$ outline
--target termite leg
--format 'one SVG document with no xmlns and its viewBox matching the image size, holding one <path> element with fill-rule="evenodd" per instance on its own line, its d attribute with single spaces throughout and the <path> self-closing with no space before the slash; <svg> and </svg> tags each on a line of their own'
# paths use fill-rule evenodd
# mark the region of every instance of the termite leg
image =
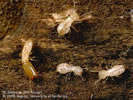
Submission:
<svg viewBox="0 0 133 100">
<path fill-rule="evenodd" d="M 113 77 L 110 78 L 114 81 L 115 81 Z M 116 77 L 118 77 L 117 75 Z"/>
<path fill-rule="evenodd" d="M 71 73 L 67 73 L 69 74 L 66 74 L 66 78 L 65 82 L 67 82 L 68 78 L 70 79 Z"/>
<path fill-rule="evenodd" d="M 89 69 L 86 67 L 82 69 L 87 70 Z"/>
<path fill-rule="evenodd" d="M 29 82 L 30 92 L 32 92 L 32 82 L 29 78 Z"/>
<path fill-rule="evenodd" d="M 81 81 L 85 81 L 83 77 L 81 75 L 80 78 L 83 80 Z"/>
<path fill-rule="evenodd" d="M 72 24 L 72 28 L 77 32 L 80 32 L 75 28 Z"/>
<path fill-rule="evenodd" d="M 98 85 L 96 84 L 101 81 L 101 79 L 98 79 L 94 84 L 94 85 Z"/>
<path fill-rule="evenodd" d="M 107 78 L 102 82 L 104 83 L 109 79 Z"/>
<path fill-rule="evenodd" d="M 36 57 L 31 57 L 30 60 L 32 61 L 36 61 L 37 63 Z"/>
</svg>

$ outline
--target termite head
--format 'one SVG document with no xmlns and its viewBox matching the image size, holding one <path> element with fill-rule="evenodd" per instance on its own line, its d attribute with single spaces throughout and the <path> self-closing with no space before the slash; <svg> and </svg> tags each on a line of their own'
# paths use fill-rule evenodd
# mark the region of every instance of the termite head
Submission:
<svg viewBox="0 0 133 100">
<path fill-rule="evenodd" d="M 105 79 L 107 76 L 107 71 L 105 70 L 101 70 L 103 71 L 99 71 L 99 77 L 100 81 L 101 79 Z"/>
<path fill-rule="evenodd" d="M 72 67 L 72 71 L 73 71 L 75 75 L 80 76 L 82 76 L 83 70 L 80 66 L 74 66 Z"/>
<path fill-rule="evenodd" d="M 28 45 L 31 47 L 29 51 L 31 51 L 32 50 L 33 42 L 30 38 L 29 40 L 27 40 Z"/>
<path fill-rule="evenodd" d="M 23 46 L 22 53 L 22 63 L 27 62 L 25 61 L 29 61 L 29 59 L 30 53 L 32 49 L 33 43 L 31 39 L 30 39 L 26 41 L 25 40 L 24 48 Z"/>
</svg>

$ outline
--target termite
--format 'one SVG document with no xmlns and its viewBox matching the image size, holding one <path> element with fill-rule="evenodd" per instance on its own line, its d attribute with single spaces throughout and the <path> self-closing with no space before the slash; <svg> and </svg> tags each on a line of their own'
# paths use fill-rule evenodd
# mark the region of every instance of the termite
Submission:
<svg viewBox="0 0 133 100">
<path fill-rule="evenodd" d="M 76 66 L 70 65 L 66 63 L 61 63 L 63 64 L 59 64 L 56 69 L 56 73 L 57 72 L 61 74 L 66 74 L 70 72 L 72 72 L 76 75 L 81 77 L 82 80 L 85 80 L 82 78 L 83 68 L 79 67 L 81 66 Z"/>
<path fill-rule="evenodd" d="M 93 18 L 92 17 L 92 15 L 88 14 L 84 14 L 83 16 L 79 16 L 79 15 L 76 10 L 77 9 L 71 8 L 67 10 L 62 12 L 62 13 L 57 14 L 57 13 L 52 14 L 52 16 L 55 22 L 59 23 L 58 28 L 57 26 L 57 31 L 60 36 L 67 34 L 69 31 L 70 33 L 70 28 L 72 25 L 72 23 L 77 21 L 77 22 L 89 19 Z"/>
<path fill-rule="evenodd" d="M 99 78 L 95 83 L 95 84 L 100 81 L 100 80 L 105 79 L 108 77 L 117 77 L 123 73 L 125 72 L 125 67 L 122 65 L 116 65 L 112 67 L 112 68 L 108 70 L 94 71 L 91 72 L 95 72 L 99 72 L 98 76 L 99 74 Z"/>
<path fill-rule="evenodd" d="M 52 28 L 53 27 L 55 27 L 58 23 L 57 29 L 57 33 L 58 31 L 59 36 L 62 36 L 70 32 L 70 29 L 73 23 L 76 22 L 80 22 L 86 20 L 93 19 L 97 18 L 93 16 L 89 13 L 86 13 L 80 16 L 77 12 L 78 11 L 74 8 L 76 7 L 72 8 L 70 8 L 66 10 L 61 12 L 62 13 L 54 13 L 50 14 L 52 18 L 48 17 L 47 19 L 41 19 L 41 21 L 44 21 L 48 26 Z M 73 28 L 76 30 L 74 27 Z"/>
<path fill-rule="evenodd" d="M 70 30 L 70 28 L 73 22 L 76 22 L 74 21 L 79 20 L 79 16 L 75 10 L 73 9 L 71 9 L 66 12 L 68 12 L 68 16 L 65 20 L 61 22 L 57 28 L 57 31 L 59 35 L 63 35 L 67 34 Z M 70 15 L 69 16 L 69 14 L 70 14 Z"/>
<path fill-rule="evenodd" d="M 37 77 L 37 73 L 34 67 L 30 61 L 29 62 L 29 57 L 32 49 L 33 43 L 34 42 L 30 39 L 26 41 L 25 40 L 24 48 L 23 46 L 22 53 L 22 66 L 26 74 L 29 78 L 30 79 L 32 80 Z"/>
</svg>

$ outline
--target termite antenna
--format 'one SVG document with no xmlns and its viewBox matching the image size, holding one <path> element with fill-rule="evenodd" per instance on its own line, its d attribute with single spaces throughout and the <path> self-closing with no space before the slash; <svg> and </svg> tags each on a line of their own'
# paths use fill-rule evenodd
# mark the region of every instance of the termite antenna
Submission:
<svg viewBox="0 0 133 100">
<path fill-rule="evenodd" d="M 100 72 L 95 70 L 94 70 L 90 70 L 90 72 Z"/>
</svg>

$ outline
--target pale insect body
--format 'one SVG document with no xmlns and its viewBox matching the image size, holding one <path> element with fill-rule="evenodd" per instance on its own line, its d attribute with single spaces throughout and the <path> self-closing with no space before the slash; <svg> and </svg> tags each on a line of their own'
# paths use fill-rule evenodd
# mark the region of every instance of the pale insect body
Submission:
<svg viewBox="0 0 133 100">
<path fill-rule="evenodd" d="M 125 71 L 125 67 L 122 65 L 117 65 L 115 66 L 111 69 L 107 70 L 107 76 L 113 77 L 116 76 L 116 77 L 120 75 Z"/>
<path fill-rule="evenodd" d="M 22 52 L 22 66 L 26 74 L 29 78 L 30 79 L 32 80 L 37 77 L 37 73 L 34 67 L 30 61 L 29 62 L 29 57 L 32 49 L 33 43 L 31 39 L 30 39 L 26 41 L 25 42 Z"/>
<path fill-rule="evenodd" d="M 95 18 L 89 13 L 84 14 L 80 16 L 78 15 L 80 14 L 78 14 L 76 9 L 74 9 L 75 7 L 74 8 L 70 8 L 66 10 L 61 12 L 62 13 L 57 13 L 49 14 L 53 17 L 52 18 L 44 19 L 41 20 L 47 23 L 46 24 L 50 27 L 55 27 L 58 23 L 59 25 L 57 27 L 57 31 L 60 36 L 61 34 L 61 36 L 66 34 L 70 32 L 70 28 L 74 22 L 77 22 L 75 21 L 80 22 L 84 20 L 93 19 Z"/>
<path fill-rule="evenodd" d="M 61 23 L 59 25 L 57 28 L 57 31 L 59 35 L 63 35 L 67 34 L 70 30 L 70 29 L 72 22 L 71 17 L 69 17 Z"/>
<path fill-rule="evenodd" d="M 81 77 L 83 72 L 83 70 L 80 66 L 76 66 L 70 65 L 66 63 L 61 63 L 63 64 L 59 64 L 57 67 L 56 71 L 60 73 L 61 74 L 66 74 L 70 72 L 72 72 L 76 75 Z"/>
<path fill-rule="evenodd" d="M 78 20 L 79 19 L 79 15 L 77 13 L 75 9 L 71 8 L 69 9 L 64 11 L 60 13 L 53 13 L 52 16 L 56 23 L 57 22 L 61 22 L 65 20 L 67 20 L 65 19 L 71 16 L 72 17 L 76 17 L 71 19 L 75 19 L 73 20 L 77 19 Z"/>
<path fill-rule="evenodd" d="M 60 64 L 57 66 L 56 71 L 60 73 L 61 74 L 67 74 L 67 73 L 72 71 L 71 68 L 71 66 L 70 65 L 66 63 L 61 63 L 63 64 Z"/>
<path fill-rule="evenodd" d="M 130 19 L 133 24 L 133 9 L 131 9 L 130 13 L 129 11 L 130 17 L 132 19 Z"/>
<path fill-rule="evenodd" d="M 104 79 L 106 79 L 108 77 L 117 77 L 123 73 L 124 73 L 125 69 L 126 68 L 122 65 L 115 65 L 115 66 L 108 70 L 103 70 L 99 71 L 99 80 L 96 81 L 95 83 L 96 83 L 101 80 Z"/>
<path fill-rule="evenodd" d="M 72 71 L 73 71 L 75 75 L 80 76 L 82 76 L 83 70 L 80 66 L 74 66 L 72 67 Z"/>
<path fill-rule="evenodd" d="M 23 63 L 27 61 L 29 61 L 29 56 L 32 49 L 33 44 L 32 39 L 31 41 L 30 39 L 26 41 L 23 48 L 22 53 L 22 61 Z"/>
<path fill-rule="evenodd" d="M 65 10 L 64 15 L 62 14 L 56 14 L 56 13 L 52 15 L 53 17 L 56 21 L 56 22 L 60 22 L 60 23 L 57 28 L 57 31 L 59 35 L 63 35 L 67 34 L 70 30 L 70 28 L 72 24 L 74 21 L 78 21 L 79 20 L 79 16 L 75 9 L 70 9 L 66 11 Z"/>
<path fill-rule="evenodd" d="M 133 14 L 131 14 L 131 21 L 133 24 Z"/>
</svg>

